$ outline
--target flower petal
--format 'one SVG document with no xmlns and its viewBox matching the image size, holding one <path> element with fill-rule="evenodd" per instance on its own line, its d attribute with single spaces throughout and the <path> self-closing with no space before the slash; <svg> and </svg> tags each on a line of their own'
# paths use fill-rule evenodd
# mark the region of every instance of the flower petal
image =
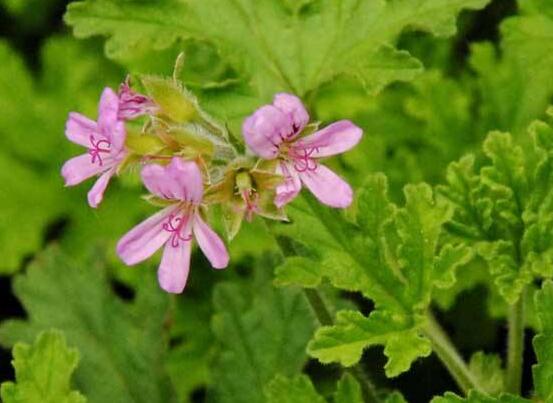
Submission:
<svg viewBox="0 0 553 403">
<path fill-rule="evenodd" d="M 115 174 L 115 170 L 116 169 L 112 168 L 101 175 L 97 180 L 87 195 L 89 206 L 96 209 L 103 199 L 103 195 L 111 178 Z"/>
<path fill-rule="evenodd" d="M 62 168 L 61 173 L 65 180 L 65 186 L 73 186 L 80 183 L 85 180 L 94 176 L 111 168 L 111 164 L 104 164 L 101 166 L 97 163 L 92 163 L 90 154 L 83 154 L 66 161 Z"/>
<path fill-rule="evenodd" d="M 144 221 L 135 227 L 120 239 L 117 245 L 117 253 L 122 260 L 128 265 L 134 265 L 150 257 L 168 240 L 171 235 L 169 231 L 164 230 L 163 224 L 175 210 L 175 206 L 169 206 Z"/>
<path fill-rule="evenodd" d="M 337 208 L 346 208 L 351 204 L 352 200 L 353 192 L 349 184 L 324 165 L 320 165 L 313 171 L 307 171 L 299 173 L 301 180 L 305 185 L 314 195 L 319 201 L 329 206 Z"/>
<path fill-rule="evenodd" d="M 294 148 L 309 149 L 311 158 L 321 158 L 342 153 L 356 146 L 361 139 L 363 133 L 361 129 L 348 120 L 343 120 L 334 123 L 306 137 L 299 140 L 294 143 Z"/>
<path fill-rule="evenodd" d="M 270 105 L 265 105 L 257 110 L 256 112 L 245 120 L 242 128 L 245 141 L 251 150 L 259 156 L 265 159 L 275 159 L 278 155 L 278 146 L 293 134 L 293 123 L 289 116 L 274 106 Z"/>
<path fill-rule="evenodd" d="M 110 141 L 111 145 L 111 150 L 114 155 L 119 153 L 120 150 L 123 149 L 126 136 L 126 131 L 124 121 L 120 120 L 118 116 L 119 112 L 119 97 L 111 88 L 106 87 L 102 93 L 99 105 L 98 126 L 100 131 L 104 137 Z"/>
<path fill-rule="evenodd" d="M 107 87 L 102 92 L 99 104 L 98 117 L 98 124 L 101 129 L 110 128 L 118 119 L 119 101 L 119 97 L 111 88 Z"/>
<path fill-rule="evenodd" d="M 275 205 L 279 208 L 292 201 L 299 193 L 301 189 L 301 182 L 297 172 L 291 165 L 283 162 L 277 166 L 277 174 L 284 176 L 284 182 L 280 184 L 276 187 L 276 196 L 274 201 Z"/>
<path fill-rule="evenodd" d="M 201 201 L 203 196 L 203 181 L 201 173 L 196 163 L 191 161 L 184 161 L 178 157 L 174 157 L 169 165 L 163 166 L 155 164 L 147 165 L 142 169 L 141 176 L 144 184 L 149 191 L 159 197 L 172 200 L 179 200 L 188 201 L 198 205 Z"/>
<path fill-rule="evenodd" d="M 151 98 L 136 92 L 130 87 L 130 81 L 128 77 L 120 86 L 118 95 L 119 99 L 119 105 L 118 118 L 122 120 L 127 120 L 134 119 L 145 114 L 151 114 L 156 113 L 158 108 Z"/>
<path fill-rule="evenodd" d="M 190 266 L 190 262 L 192 243 L 191 241 L 187 241 L 183 242 L 179 242 L 178 246 L 173 246 L 170 241 L 166 243 L 160 265 L 158 269 L 158 281 L 162 289 L 170 293 L 182 293 L 185 287 L 187 280 Z"/>
<path fill-rule="evenodd" d="M 297 96 L 285 93 L 280 93 L 275 95 L 273 102 L 273 105 L 279 109 L 287 115 L 293 124 L 295 134 L 297 134 L 309 123 L 309 115 L 302 102 Z"/>
<path fill-rule="evenodd" d="M 70 112 L 66 123 L 65 132 L 67 138 L 72 142 L 88 148 L 91 146 L 90 137 L 96 135 L 98 130 L 96 122 L 79 113 Z"/>
<path fill-rule="evenodd" d="M 210 262 L 213 268 L 220 269 L 224 268 L 228 265 L 229 259 L 228 252 L 224 243 L 220 237 L 203 221 L 199 213 L 195 213 L 193 227 L 194 235 L 202 252 Z"/>
<path fill-rule="evenodd" d="M 167 167 L 168 174 L 174 178 L 179 184 L 183 192 L 183 199 L 198 205 L 202 201 L 203 195 L 203 178 L 200 170 L 197 164 L 192 161 L 183 161 L 181 158 L 175 157 Z"/>
</svg>

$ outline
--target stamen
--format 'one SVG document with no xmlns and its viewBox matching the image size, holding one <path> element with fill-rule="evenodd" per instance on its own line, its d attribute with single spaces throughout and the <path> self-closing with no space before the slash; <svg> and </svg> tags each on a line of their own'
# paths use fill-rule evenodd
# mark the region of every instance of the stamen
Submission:
<svg viewBox="0 0 553 403">
<path fill-rule="evenodd" d="M 246 221 L 251 222 L 254 214 L 258 212 L 258 205 L 259 195 L 252 189 L 247 189 L 242 191 L 242 197 L 246 204 Z"/>
<path fill-rule="evenodd" d="M 98 160 L 99 166 L 103 166 L 103 161 L 100 153 L 110 153 L 111 144 L 107 139 L 103 139 L 96 141 L 92 134 L 89 139 L 92 146 L 88 152 L 91 156 L 91 163 L 94 164 Z"/>
<path fill-rule="evenodd" d="M 163 223 L 163 229 L 168 232 L 172 233 L 171 240 L 171 246 L 175 248 L 179 246 L 180 241 L 186 242 L 192 240 L 192 234 L 187 235 L 189 236 L 184 236 L 181 234 L 183 229 L 186 225 L 188 221 L 188 217 L 185 216 L 181 217 L 170 214 L 166 223 Z"/>
<path fill-rule="evenodd" d="M 291 157 L 293 158 L 295 170 L 300 173 L 308 171 L 312 172 L 316 170 L 318 166 L 317 161 L 311 157 L 314 153 L 319 151 L 318 147 L 314 147 L 309 149 L 306 148 L 301 150 L 292 150 Z"/>
</svg>

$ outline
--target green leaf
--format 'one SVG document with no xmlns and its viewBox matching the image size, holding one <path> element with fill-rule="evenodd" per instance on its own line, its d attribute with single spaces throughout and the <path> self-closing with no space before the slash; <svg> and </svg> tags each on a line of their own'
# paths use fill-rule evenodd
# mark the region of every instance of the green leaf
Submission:
<svg viewBox="0 0 553 403">
<path fill-rule="evenodd" d="M 553 362 L 551 358 L 553 355 L 553 282 L 548 281 L 543 284 L 542 290 L 535 295 L 535 304 L 541 328 L 539 332 L 533 339 L 533 343 L 538 362 L 533 367 L 534 385 L 536 394 L 544 401 L 547 402 L 553 399 Z"/>
<path fill-rule="evenodd" d="M 375 345 L 383 345 L 388 361 L 385 368 L 387 376 L 396 376 L 407 370 L 415 359 L 429 355 L 431 351 L 430 342 L 423 334 L 426 312 L 429 306 L 433 288 L 451 286 L 454 268 L 466 263 L 471 254 L 464 248 L 450 245 L 440 250 L 437 245 L 442 225 L 451 218 L 451 210 L 448 205 L 434 198 L 431 190 L 427 185 L 407 186 L 405 190 L 406 203 L 404 208 L 399 208 L 387 199 L 387 179 L 382 175 L 372 175 L 358 194 L 356 223 L 349 222 L 338 212 L 321 206 L 309 196 L 289 207 L 288 211 L 293 223 L 276 228 L 279 234 L 293 240 L 299 257 L 289 258 L 277 271 L 277 284 L 296 284 L 313 287 L 320 283 L 322 277 L 328 278 L 333 286 L 344 290 L 360 292 L 375 303 L 376 309 L 367 317 L 356 311 L 342 311 L 338 313 L 335 325 L 320 328 L 308 347 L 309 353 L 324 363 L 338 362 L 348 367 L 358 362 L 365 348 Z"/>
<path fill-rule="evenodd" d="M 334 395 L 334 403 L 364 403 L 361 387 L 355 378 L 351 375 L 346 373 L 340 380 L 338 383 L 337 389 Z"/>
<path fill-rule="evenodd" d="M 537 277 L 550 278 L 553 274 L 551 268 L 553 245 L 551 233 L 553 214 L 553 206 L 550 200 L 553 180 L 552 159 L 553 130 L 547 123 L 537 121 L 530 126 L 530 132 L 534 147 L 523 147 L 515 143 L 509 133 L 491 132 L 482 146 L 488 161 L 484 162 L 477 173 L 474 167 L 474 159 L 470 156 L 462 158 L 459 162 L 451 164 L 446 177 L 448 184 L 437 189 L 455 206 L 454 218 L 448 224 L 449 234 L 463 240 L 470 246 L 487 262 L 497 290 L 510 305 L 518 300 L 521 291 Z"/>
<path fill-rule="evenodd" d="M 521 13 L 504 21 L 501 26 L 501 33 L 503 38 L 502 45 L 503 50 L 513 61 L 519 71 L 518 80 L 519 85 L 522 84 L 521 98 L 517 99 L 523 106 L 518 108 L 515 116 L 522 122 L 524 118 L 528 119 L 527 113 L 532 105 L 540 105 L 543 111 L 553 90 L 553 84 L 548 78 L 547 71 L 553 70 L 553 15 L 550 11 L 550 5 L 542 5 L 547 2 L 531 0 L 521 0 Z"/>
<path fill-rule="evenodd" d="M 0 327 L 0 342 L 6 347 L 20 340 L 29 341 L 42 331 L 53 327 L 63 330 L 69 343 L 77 347 L 82 355 L 82 360 L 75 373 L 75 383 L 91 403 L 103 403 L 113 401 L 124 403 L 154 402 L 169 403 L 173 394 L 163 367 L 166 348 L 164 337 L 164 323 L 168 305 L 168 298 L 158 287 L 155 280 L 150 275 L 139 289 L 134 304 L 124 303 L 113 294 L 106 278 L 105 268 L 97 264 L 92 264 L 82 267 L 74 264 L 54 248 L 44 253 L 31 265 L 26 274 L 17 276 L 14 282 L 14 291 L 27 311 L 28 320 L 6 320 Z"/>
<path fill-rule="evenodd" d="M 68 348 L 63 334 L 57 331 L 50 331 L 39 334 L 33 345 L 18 343 L 14 346 L 13 353 L 14 359 L 12 363 L 15 369 L 16 382 L 4 382 L 1 387 L 1 396 L 4 403 L 86 403 L 86 398 L 78 392 L 71 390 L 70 380 L 73 372 L 77 366 L 79 359 L 79 354 L 77 350 Z"/>
<path fill-rule="evenodd" d="M 310 259 L 299 256 L 294 256 L 285 260 L 283 264 L 279 266 L 275 269 L 275 285 L 277 286 L 298 285 L 304 288 L 316 288 L 321 282 L 320 269 L 317 264 L 317 263 Z"/>
<path fill-rule="evenodd" d="M 76 36 L 106 35 L 110 37 L 106 45 L 108 55 L 118 57 L 134 52 L 139 48 L 159 49 L 170 47 L 177 39 L 197 38 L 207 39 L 215 43 L 231 66 L 250 82 L 260 95 L 266 98 L 278 90 L 286 89 L 302 96 L 340 75 L 348 75 L 358 78 L 373 92 L 393 80 L 409 80 L 420 71 L 420 63 L 407 54 L 390 47 L 404 30 L 413 29 L 429 32 L 439 36 L 449 36 L 455 32 L 455 17 L 463 9 L 479 9 L 487 4 L 488 0 L 436 0 L 359 2 L 352 0 L 340 2 L 324 0 L 312 5 L 306 2 L 297 3 L 290 14 L 290 3 L 273 0 L 209 0 L 184 3 L 174 0 L 153 3 L 141 1 L 118 2 L 111 0 L 88 1 L 70 3 L 65 18 L 66 22 L 73 27 Z"/>
<path fill-rule="evenodd" d="M 502 368 L 501 358 L 496 355 L 489 355 L 482 352 L 476 352 L 471 358 L 469 364 L 469 369 L 475 378 L 477 384 L 481 386 L 485 392 L 493 396 L 499 395 L 504 389 L 504 374 Z"/>
<path fill-rule="evenodd" d="M 262 259 L 255 267 L 256 278 L 244 284 L 236 283 L 223 283 L 216 286 L 214 293 L 215 314 L 212 319 L 212 329 L 220 345 L 220 350 L 213 365 L 214 399 L 218 402 L 245 402 L 252 403 L 265 401 L 263 392 L 267 384 L 278 374 L 289 376 L 297 374 L 306 362 L 305 347 L 313 331 L 314 319 L 302 294 L 296 290 L 272 288 L 269 267 L 276 262 L 271 259 Z"/>
<path fill-rule="evenodd" d="M 304 403 L 308 402 L 319 403 L 326 403 L 325 399 L 317 393 L 310 380 L 306 375 L 301 375 L 291 379 L 286 378 L 278 374 L 269 384 L 265 391 L 268 403 Z M 355 401 L 350 401 L 351 403 L 355 403 Z"/>
<path fill-rule="evenodd" d="M 510 395 L 505 394 L 498 397 L 491 397 L 487 395 L 475 391 L 471 391 L 466 399 L 458 396 L 450 392 L 446 393 L 443 397 L 436 397 L 432 399 L 431 403 L 499 403 L 529 403 L 530 401 L 521 397 Z"/>
<path fill-rule="evenodd" d="M 407 402 L 400 392 L 394 392 L 387 396 L 385 403 L 407 403 Z"/>
</svg>

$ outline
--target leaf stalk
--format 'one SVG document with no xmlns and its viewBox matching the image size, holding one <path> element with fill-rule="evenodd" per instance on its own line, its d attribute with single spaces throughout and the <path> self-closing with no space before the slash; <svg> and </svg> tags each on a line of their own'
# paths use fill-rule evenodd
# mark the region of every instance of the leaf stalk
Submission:
<svg viewBox="0 0 553 403">
<path fill-rule="evenodd" d="M 523 290 L 518 301 L 510 307 L 508 319 L 507 363 L 506 376 L 505 380 L 507 392 L 518 395 L 521 391 L 523 361 L 524 345 L 524 340 L 525 320 L 524 315 L 525 293 Z"/>
<path fill-rule="evenodd" d="M 447 369 L 454 380 L 465 395 L 471 390 L 483 391 L 481 387 L 463 359 L 443 329 L 430 312 L 427 316 L 427 323 L 424 329 L 424 332 L 431 342 L 433 350 Z"/>
</svg>

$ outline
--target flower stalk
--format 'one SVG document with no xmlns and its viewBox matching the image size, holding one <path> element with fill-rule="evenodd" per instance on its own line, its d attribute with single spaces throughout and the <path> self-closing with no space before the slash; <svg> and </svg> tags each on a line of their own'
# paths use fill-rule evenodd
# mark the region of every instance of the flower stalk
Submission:
<svg viewBox="0 0 553 403">
<path fill-rule="evenodd" d="M 483 391 L 478 382 L 457 350 L 443 329 L 430 312 L 427 316 L 427 323 L 424 332 L 431 342 L 433 350 L 444 365 L 461 390 L 466 394 L 471 390 Z"/>
<path fill-rule="evenodd" d="M 523 291 L 518 301 L 510 307 L 508 319 L 508 335 L 507 358 L 507 365 L 505 382 L 506 386 L 506 391 L 513 394 L 520 394 L 521 390 L 522 374 L 524 346 L 524 339 L 525 319 L 524 314 L 525 294 Z"/>
</svg>

